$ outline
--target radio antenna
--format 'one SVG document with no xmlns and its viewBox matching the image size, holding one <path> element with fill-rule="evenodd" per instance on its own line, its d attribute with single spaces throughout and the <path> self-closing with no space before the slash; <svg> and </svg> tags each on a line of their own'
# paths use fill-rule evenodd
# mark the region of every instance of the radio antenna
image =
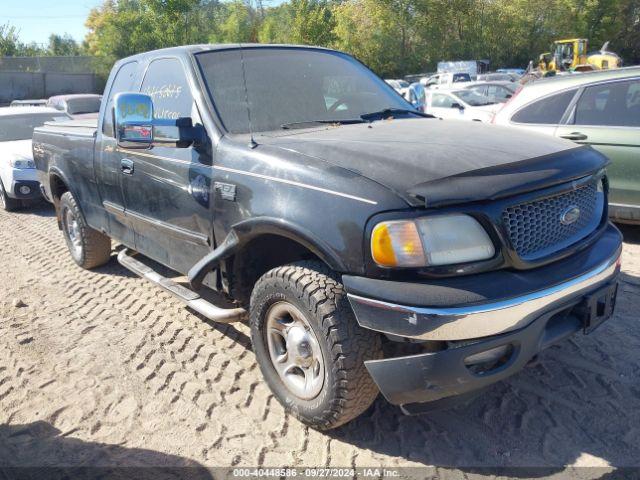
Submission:
<svg viewBox="0 0 640 480">
<path fill-rule="evenodd" d="M 249 147 L 254 150 L 258 145 L 254 138 L 252 125 L 251 110 L 249 103 L 248 90 L 247 85 L 246 74 L 242 44 L 239 44 L 240 50 L 240 56 L 242 69 L 242 73 L 245 92 L 245 100 L 247 108 L 248 124 L 250 136 Z"/>
</svg>

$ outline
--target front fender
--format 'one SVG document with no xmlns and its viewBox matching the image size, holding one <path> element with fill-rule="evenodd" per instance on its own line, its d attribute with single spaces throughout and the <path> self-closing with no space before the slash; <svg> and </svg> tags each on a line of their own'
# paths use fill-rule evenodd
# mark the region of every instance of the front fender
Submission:
<svg viewBox="0 0 640 480">
<path fill-rule="evenodd" d="M 338 254 L 323 240 L 306 229 L 281 218 L 265 217 L 255 217 L 240 222 L 232 226 L 231 230 L 225 239 L 219 246 L 196 263 L 188 272 L 189 281 L 193 287 L 199 288 L 207 274 L 218 266 L 220 262 L 232 255 L 252 240 L 262 235 L 278 235 L 294 241 L 302 245 L 314 254 L 335 271 L 345 271 L 346 267 Z"/>
</svg>

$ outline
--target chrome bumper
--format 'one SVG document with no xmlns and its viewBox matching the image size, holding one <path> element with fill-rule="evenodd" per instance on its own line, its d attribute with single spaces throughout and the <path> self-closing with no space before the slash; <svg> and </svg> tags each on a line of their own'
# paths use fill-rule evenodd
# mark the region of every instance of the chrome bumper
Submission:
<svg viewBox="0 0 640 480">
<path fill-rule="evenodd" d="M 524 327 L 548 310 L 563 303 L 577 302 L 585 295 L 599 286 L 614 279 L 618 275 L 620 254 L 619 252 L 595 268 L 577 277 L 549 288 L 508 299 L 487 303 L 459 307 L 441 308 L 416 307 L 400 305 L 350 294 L 348 296 L 359 324 L 363 327 L 392 335 L 421 340 L 452 341 L 482 338 L 513 331 Z"/>
</svg>

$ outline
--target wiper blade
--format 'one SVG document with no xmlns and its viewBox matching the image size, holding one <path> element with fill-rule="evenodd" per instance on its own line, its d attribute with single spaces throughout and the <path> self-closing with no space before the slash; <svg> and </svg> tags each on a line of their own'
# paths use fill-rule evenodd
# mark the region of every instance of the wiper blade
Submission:
<svg viewBox="0 0 640 480">
<path fill-rule="evenodd" d="M 360 118 L 366 121 L 371 121 L 377 119 L 385 119 L 397 114 L 413 114 L 420 117 L 427 118 L 433 118 L 433 116 L 428 114 L 423 113 L 416 110 L 393 108 L 388 108 L 375 112 L 367 113 L 360 116 Z"/>
<path fill-rule="evenodd" d="M 336 119 L 331 120 L 312 120 L 297 122 L 286 123 L 281 125 L 281 129 L 303 128 L 307 125 L 316 125 L 333 124 L 337 125 L 348 124 L 355 124 L 364 123 L 364 119 L 342 119 L 340 120 Z"/>
</svg>

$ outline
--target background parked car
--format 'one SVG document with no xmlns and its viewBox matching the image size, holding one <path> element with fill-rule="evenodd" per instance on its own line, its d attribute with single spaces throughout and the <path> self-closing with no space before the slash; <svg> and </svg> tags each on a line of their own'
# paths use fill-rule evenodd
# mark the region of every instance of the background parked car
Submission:
<svg viewBox="0 0 640 480">
<path fill-rule="evenodd" d="M 614 219 L 625 222 L 640 223 L 640 66 L 556 77 L 540 80 L 527 84 L 496 114 L 493 123 L 531 130 L 571 140 L 577 143 L 591 145 L 611 159 L 612 165 L 608 168 L 610 185 L 610 214 Z"/>
<path fill-rule="evenodd" d="M 410 85 L 406 80 L 398 79 L 386 79 L 385 82 L 391 86 L 401 95 L 405 96 Z"/>
<path fill-rule="evenodd" d="M 476 82 L 469 84 L 466 88 L 478 94 L 489 98 L 497 103 L 503 103 L 509 100 L 515 93 L 518 87 L 518 85 L 508 81 L 503 81 L 501 82 L 497 81 L 495 82 Z"/>
<path fill-rule="evenodd" d="M 24 99 L 22 100 L 13 100 L 10 104 L 11 107 L 38 106 L 45 106 L 48 100 L 44 99 Z"/>
<path fill-rule="evenodd" d="M 47 107 L 55 108 L 56 110 L 65 112 L 75 119 L 88 118 L 97 118 L 100 106 L 102 96 L 95 94 L 72 94 L 68 95 L 62 95 L 50 97 L 47 103 Z"/>
<path fill-rule="evenodd" d="M 492 82 L 497 81 L 512 82 L 516 81 L 519 77 L 518 75 L 507 73 L 499 73 L 495 72 L 493 73 L 489 73 L 477 75 L 476 80 L 479 81 L 490 81 Z"/>
<path fill-rule="evenodd" d="M 461 84 L 467 83 L 472 81 L 470 74 L 466 73 L 439 73 L 421 80 L 421 83 L 427 88 L 439 89 L 444 88 L 451 88 L 455 84 L 462 87 Z"/>
<path fill-rule="evenodd" d="M 440 90 L 427 90 L 425 114 L 427 113 L 443 119 L 453 119 L 468 120 L 484 122 L 489 122 L 501 105 L 494 100 L 468 89 L 461 89 L 452 91 Z"/>
<path fill-rule="evenodd" d="M 411 103 L 415 108 L 421 112 L 425 112 L 426 106 L 426 89 L 421 83 L 417 82 L 410 85 L 405 95 L 405 99 Z"/>
<path fill-rule="evenodd" d="M 40 199 L 41 195 L 32 152 L 32 137 L 34 128 L 40 126 L 49 121 L 69 119 L 68 115 L 51 108 L 43 107 L 5 107 L 0 109 L 0 208 L 9 211 L 13 210 L 30 201 Z"/>
</svg>

